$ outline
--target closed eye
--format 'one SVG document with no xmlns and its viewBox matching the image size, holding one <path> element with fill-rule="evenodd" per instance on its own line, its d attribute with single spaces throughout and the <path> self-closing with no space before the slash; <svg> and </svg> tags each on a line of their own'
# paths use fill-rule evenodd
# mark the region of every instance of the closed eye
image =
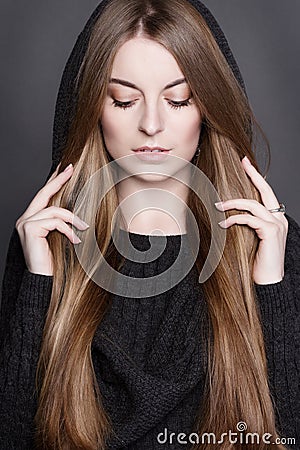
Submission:
<svg viewBox="0 0 300 450">
<path fill-rule="evenodd" d="M 168 104 L 174 109 L 179 109 L 186 106 L 188 106 L 192 103 L 190 101 L 191 97 L 189 97 L 189 98 L 183 101 L 172 101 L 168 100 Z M 131 108 L 134 104 L 135 103 L 134 101 L 122 102 L 115 99 L 113 99 L 113 106 L 116 107 L 121 108 L 125 110 Z"/>
<path fill-rule="evenodd" d="M 191 104 L 190 99 L 189 97 L 188 99 L 187 99 L 183 101 L 178 102 L 174 101 L 168 101 L 169 105 L 170 103 L 171 108 L 178 109 L 182 108 L 180 107 L 189 106 Z"/>
<path fill-rule="evenodd" d="M 121 102 L 115 99 L 114 98 L 113 103 L 114 107 L 118 107 L 123 109 L 127 109 L 133 106 L 134 102 L 130 101 L 126 102 Z"/>
</svg>

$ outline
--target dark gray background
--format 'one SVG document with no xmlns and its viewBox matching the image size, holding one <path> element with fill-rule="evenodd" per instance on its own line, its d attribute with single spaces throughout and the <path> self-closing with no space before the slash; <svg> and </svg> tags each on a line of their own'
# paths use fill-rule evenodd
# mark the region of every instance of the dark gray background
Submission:
<svg viewBox="0 0 300 450">
<path fill-rule="evenodd" d="M 53 0 L 46 2 L 35 0 L 28 2 L 13 2 L 9 0 L 0 0 L 1 86 L 1 232 L 0 255 L 0 280 L 2 280 L 4 265 L 9 239 L 16 220 L 20 216 L 36 193 L 43 185 L 51 165 L 51 139 L 55 100 L 64 65 L 78 34 L 98 2 L 94 0 Z M 251 105 L 271 144 L 272 160 L 268 180 L 280 201 L 286 204 L 288 213 L 300 223 L 300 212 L 298 204 L 299 186 L 299 151 L 298 147 L 300 118 L 299 97 L 299 59 L 300 31 L 299 26 L 300 2 L 295 0 L 284 3 L 278 0 L 204 0 L 219 22 L 228 39 L 245 81 Z"/>
</svg>

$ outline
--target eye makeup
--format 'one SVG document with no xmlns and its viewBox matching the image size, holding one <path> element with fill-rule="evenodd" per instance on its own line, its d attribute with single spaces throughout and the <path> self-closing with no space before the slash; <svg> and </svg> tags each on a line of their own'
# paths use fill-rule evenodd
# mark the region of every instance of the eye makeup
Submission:
<svg viewBox="0 0 300 450">
<path fill-rule="evenodd" d="M 191 98 L 189 97 L 188 99 L 181 101 L 174 101 L 168 100 L 168 104 L 169 104 L 171 108 L 176 109 L 180 109 L 183 107 L 189 106 L 191 103 Z M 116 107 L 121 108 L 125 110 L 130 108 L 134 105 L 135 101 L 130 101 L 122 102 L 118 100 L 114 99 L 113 100 L 113 106 Z"/>
<path fill-rule="evenodd" d="M 109 80 L 109 84 L 118 84 L 129 87 L 133 89 L 140 90 L 141 92 L 141 89 L 134 84 L 126 80 L 124 80 L 117 78 L 112 78 Z M 178 85 L 187 83 L 185 78 L 181 78 L 176 80 L 166 85 L 163 89 L 164 90 Z"/>
</svg>

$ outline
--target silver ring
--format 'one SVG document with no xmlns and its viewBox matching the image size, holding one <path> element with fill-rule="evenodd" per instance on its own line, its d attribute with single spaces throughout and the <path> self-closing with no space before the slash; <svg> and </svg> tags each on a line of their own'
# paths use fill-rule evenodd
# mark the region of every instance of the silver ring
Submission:
<svg viewBox="0 0 300 450">
<path fill-rule="evenodd" d="M 286 208 L 284 204 L 282 203 L 280 203 L 280 207 L 272 209 L 267 210 L 272 213 L 278 212 L 282 212 L 284 213 L 286 212 Z"/>
</svg>

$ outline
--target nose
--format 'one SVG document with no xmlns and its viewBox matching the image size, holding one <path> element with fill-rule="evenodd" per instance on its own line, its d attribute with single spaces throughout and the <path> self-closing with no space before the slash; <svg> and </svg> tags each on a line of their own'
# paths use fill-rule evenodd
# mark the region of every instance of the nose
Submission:
<svg viewBox="0 0 300 450">
<path fill-rule="evenodd" d="M 139 130 L 149 135 L 154 135 L 160 132 L 164 129 L 164 120 L 158 104 L 149 104 L 144 106 L 139 122 L 139 127 L 138 125 Z"/>
</svg>

